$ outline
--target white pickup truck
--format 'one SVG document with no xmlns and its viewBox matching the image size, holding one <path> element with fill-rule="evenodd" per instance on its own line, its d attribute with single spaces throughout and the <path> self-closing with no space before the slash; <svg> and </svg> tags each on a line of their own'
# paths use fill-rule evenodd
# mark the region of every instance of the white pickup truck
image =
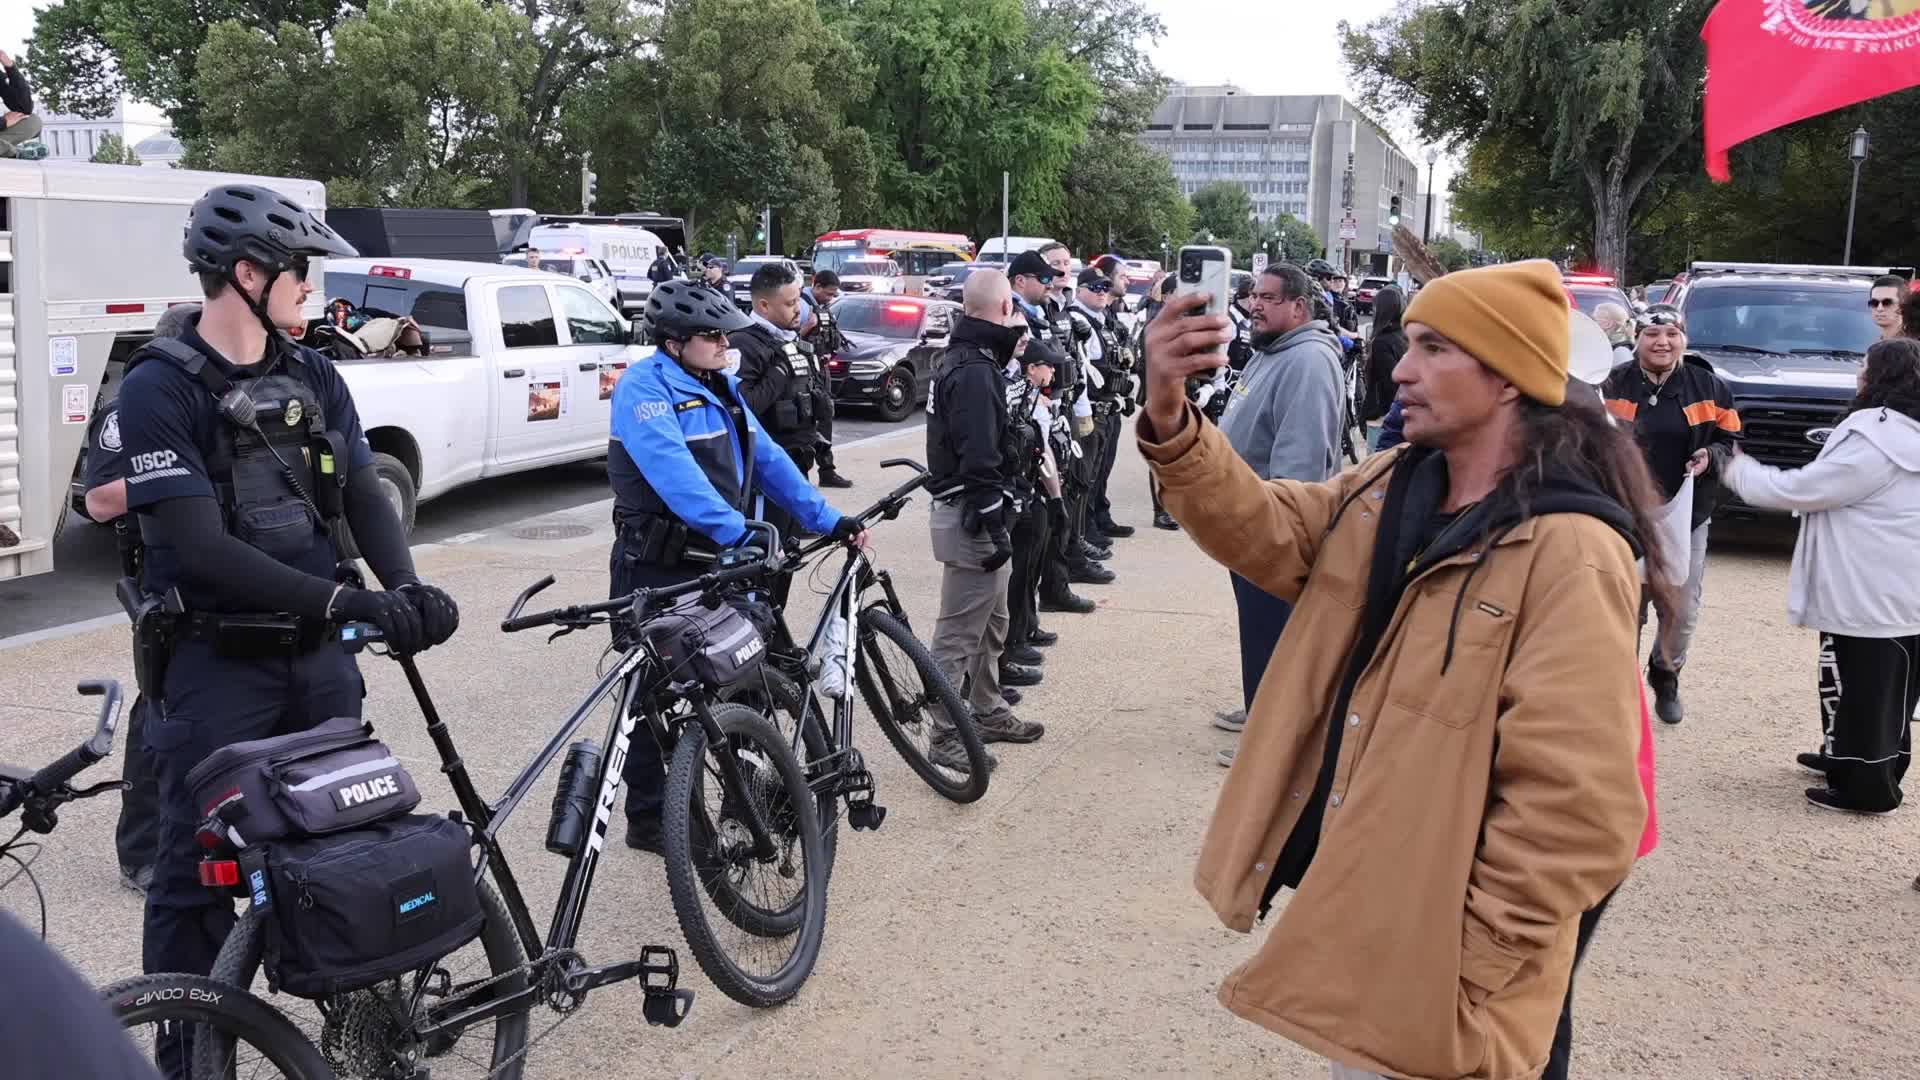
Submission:
<svg viewBox="0 0 1920 1080">
<path fill-rule="evenodd" d="M 325 295 L 416 320 L 429 340 L 429 356 L 342 361 L 338 366 L 353 395 L 383 483 L 404 524 L 411 529 L 416 504 L 478 479 L 557 464 L 605 457 L 608 445 L 613 387 L 627 367 L 653 350 L 632 345 L 630 324 L 587 287 L 561 275 L 507 266 L 424 259 L 333 259 L 326 264 Z"/>
<path fill-rule="evenodd" d="M 179 248 L 188 209 L 210 186 L 227 181 L 266 185 L 317 211 L 325 209 L 325 187 L 314 181 L 65 162 L 0 161 L 0 580 L 52 571 L 55 539 L 71 516 L 91 417 L 117 394 L 125 360 L 149 337 L 166 308 L 202 299 Z M 606 454 L 612 386 L 625 366 L 651 350 L 629 347 L 630 328 L 606 303 L 578 283 L 553 274 L 488 264 L 395 259 L 314 261 L 330 291 L 314 293 L 305 315 L 318 319 L 328 294 L 414 317 L 425 326 L 435 351 L 425 358 L 367 359 L 340 365 L 379 457 L 390 498 L 410 526 L 416 504 L 467 482 L 556 463 L 598 458 Z"/>
</svg>

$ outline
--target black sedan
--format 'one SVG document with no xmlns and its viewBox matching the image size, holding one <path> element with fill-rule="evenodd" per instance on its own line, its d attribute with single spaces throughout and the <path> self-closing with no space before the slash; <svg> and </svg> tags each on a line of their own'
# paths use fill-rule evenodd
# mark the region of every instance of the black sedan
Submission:
<svg viewBox="0 0 1920 1080">
<path fill-rule="evenodd" d="M 833 396 L 837 403 L 873 406 L 886 421 L 901 421 L 928 395 L 934 358 L 946 342 L 962 310 L 961 305 L 938 298 L 890 296 L 844 296 L 831 307 L 847 346 L 828 360 L 827 368 Z"/>
<path fill-rule="evenodd" d="M 976 271 L 984 269 L 1004 270 L 1004 266 L 994 263 L 956 261 L 942 265 L 926 278 L 924 289 L 927 296 L 958 302 L 962 300 L 962 291 L 966 278 Z"/>
</svg>

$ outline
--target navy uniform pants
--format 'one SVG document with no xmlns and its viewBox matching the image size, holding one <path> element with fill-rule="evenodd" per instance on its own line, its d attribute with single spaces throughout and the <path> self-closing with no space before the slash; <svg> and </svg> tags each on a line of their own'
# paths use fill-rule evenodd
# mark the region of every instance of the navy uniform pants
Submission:
<svg viewBox="0 0 1920 1080">
<path fill-rule="evenodd" d="M 181 641 L 166 672 L 164 704 L 148 701 L 143 732 L 157 788 L 159 819 L 154 878 L 146 896 L 143 948 L 144 972 L 208 973 L 235 919 L 231 899 L 200 885 L 198 866 L 202 852 L 196 837 L 200 815 L 186 780 L 188 772 L 216 750 L 231 744 L 305 730 L 333 717 L 361 717 L 365 686 L 354 660 L 333 641 L 307 653 L 243 660 L 218 655 L 209 642 Z"/>
<path fill-rule="evenodd" d="M 661 819 L 665 795 L 666 769 L 661 750 L 652 736 L 643 725 L 636 727 L 630 740 L 622 776 L 626 785 L 625 812 L 630 822 L 657 827 Z M 609 598 L 624 596 L 642 588 L 654 588 L 677 584 L 699 576 L 697 569 L 668 569 L 655 564 L 638 562 L 629 558 L 625 542 L 617 537 L 611 553 Z M 624 627 L 616 622 L 614 632 L 615 646 L 625 648 Z"/>
</svg>

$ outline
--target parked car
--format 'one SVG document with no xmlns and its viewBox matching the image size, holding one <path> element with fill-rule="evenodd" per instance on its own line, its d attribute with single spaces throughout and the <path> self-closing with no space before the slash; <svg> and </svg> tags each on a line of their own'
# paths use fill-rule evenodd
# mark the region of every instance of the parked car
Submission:
<svg viewBox="0 0 1920 1080">
<path fill-rule="evenodd" d="M 1667 297 L 1676 288 L 1676 283 L 1669 278 L 1652 282 L 1646 285 L 1644 289 L 1644 301 L 1647 306 L 1667 302 Z"/>
<path fill-rule="evenodd" d="M 1628 311 L 1632 310 L 1631 302 L 1611 275 L 1571 273 L 1563 275 L 1563 284 L 1574 303 L 1582 312 L 1591 317 L 1597 307 L 1604 303 L 1613 303 Z"/>
<path fill-rule="evenodd" d="M 1004 269 L 1001 264 L 986 262 L 950 262 L 938 268 L 936 272 L 928 277 L 925 294 L 932 298 L 961 302 L 964 283 L 971 274 L 982 269 Z"/>
<path fill-rule="evenodd" d="M 730 267 L 726 280 L 728 290 L 741 310 L 752 311 L 752 302 L 749 285 L 752 277 L 760 267 L 770 264 L 792 261 L 780 256 L 749 256 L 740 258 Z"/>
<path fill-rule="evenodd" d="M 899 294 L 904 293 L 905 273 L 900 264 L 889 258 L 864 258 L 844 262 L 839 273 L 842 293 Z"/>
<path fill-rule="evenodd" d="M 607 454 L 613 388 L 625 369 L 652 351 L 634 346 L 631 326 L 606 302 L 583 285 L 554 274 L 510 266 L 423 259 L 329 259 L 324 266 L 326 296 L 346 299 L 359 308 L 410 316 L 421 325 L 430 345 L 428 356 L 354 360 L 336 365 L 354 397 L 384 488 L 406 528 L 412 527 L 416 505 L 471 481 L 558 464 L 597 459 Z"/>
<path fill-rule="evenodd" d="M 1695 262 L 1686 282 L 1667 298 L 1678 305 L 1686 318 L 1690 362 L 1706 363 L 1730 385 L 1742 423 L 1742 450 L 1767 465 L 1797 469 L 1813 460 L 1854 397 L 1865 350 L 1881 336 L 1867 305 L 1873 279 L 1887 273 L 1911 274 L 1911 268 L 1821 266 Z M 1733 500 L 1728 508 L 1740 512 L 1762 514 Z"/>
<path fill-rule="evenodd" d="M 1372 314 L 1373 302 L 1379 290 L 1394 285 L 1393 279 L 1384 277 L 1365 277 L 1360 280 L 1354 292 L 1354 305 L 1360 314 Z"/>
<path fill-rule="evenodd" d="M 925 400 L 932 380 L 933 359 L 946 342 L 963 309 L 959 303 L 936 298 L 863 295 L 844 295 L 831 309 L 848 345 L 828 363 L 829 380 L 835 402 L 873 406 L 884 420 L 892 422 L 906 418 L 917 404 Z"/>
</svg>

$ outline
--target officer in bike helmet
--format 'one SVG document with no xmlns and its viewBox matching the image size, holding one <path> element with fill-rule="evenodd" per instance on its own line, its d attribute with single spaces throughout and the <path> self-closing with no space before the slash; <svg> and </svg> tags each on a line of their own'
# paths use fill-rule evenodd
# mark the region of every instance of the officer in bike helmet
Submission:
<svg viewBox="0 0 1920 1080">
<path fill-rule="evenodd" d="M 265 186 L 227 184 L 209 190 L 191 209 L 184 237 L 185 259 L 200 281 L 206 301 L 174 338 L 156 338 L 130 357 L 116 409 L 128 510 L 135 515 L 145 548 L 141 587 L 165 599 L 171 613 L 171 653 L 143 675 L 142 690 L 154 707 L 144 731 L 157 781 L 161 817 L 155 871 L 146 899 L 144 970 L 207 973 L 233 920 L 231 902 L 199 882 L 198 810 L 186 785 L 187 771 L 220 746 L 305 729 L 333 717 L 360 715 L 364 683 L 336 633 L 340 621 L 372 622 L 398 650 L 415 651 L 446 640 L 457 628 L 457 608 L 447 594 L 418 580 L 400 521 L 382 490 L 352 397 L 330 360 L 291 341 L 280 328 L 301 324 L 311 259 L 356 253 L 314 214 Z M 347 525 L 384 590 L 341 584 L 334 535 Z"/>
<path fill-rule="evenodd" d="M 711 569 L 719 552 L 747 541 L 746 521 L 766 518 L 763 499 L 769 499 L 807 529 L 864 545 L 867 537 L 857 521 L 832 508 L 755 417 L 730 366 L 728 335 L 745 329 L 751 321 L 723 290 L 700 283 L 669 281 L 656 286 L 645 307 L 657 351 L 624 373 L 613 395 L 608 471 L 615 498 L 610 597 L 688 580 Z M 625 762 L 628 847 L 659 853 L 665 772 L 657 749 L 634 744 Z"/>
</svg>

